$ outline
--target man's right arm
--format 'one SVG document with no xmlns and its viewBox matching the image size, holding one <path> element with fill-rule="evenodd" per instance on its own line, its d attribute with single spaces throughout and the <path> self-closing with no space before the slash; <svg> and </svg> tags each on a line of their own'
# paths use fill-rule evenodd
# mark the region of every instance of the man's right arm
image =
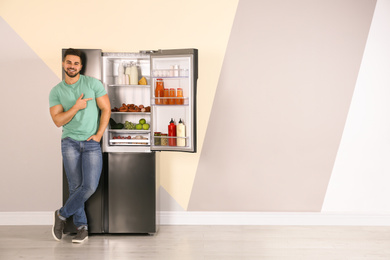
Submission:
<svg viewBox="0 0 390 260">
<path fill-rule="evenodd" d="M 60 127 L 66 124 L 71 121 L 71 120 L 76 114 L 79 110 L 86 108 L 88 100 L 89 101 L 93 99 L 91 98 L 83 99 L 81 98 L 85 95 L 81 93 L 81 95 L 76 101 L 75 105 L 68 110 L 69 111 L 64 112 L 63 106 L 60 104 L 50 107 L 50 113 L 53 121 L 57 127 Z"/>
<path fill-rule="evenodd" d="M 65 112 L 64 113 L 63 108 L 61 104 L 50 107 L 50 113 L 53 121 L 57 127 L 60 127 L 68 123 L 75 115 L 78 111 L 78 109 L 73 106 L 72 108 Z"/>
</svg>

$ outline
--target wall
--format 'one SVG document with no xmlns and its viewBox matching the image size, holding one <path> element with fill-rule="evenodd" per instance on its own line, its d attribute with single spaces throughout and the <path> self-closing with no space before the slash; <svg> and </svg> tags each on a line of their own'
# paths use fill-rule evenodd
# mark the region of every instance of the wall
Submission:
<svg viewBox="0 0 390 260">
<path fill-rule="evenodd" d="M 198 130 L 199 145 L 197 154 L 159 153 L 159 169 L 163 210 L 189 212 L 342 212 L 387 213 L 390 209 L 385 183 L 389 183 L 388 168 L 389 130 L 387 106 L 390 60 L 388 35 L 390 7 L 388 0 L 346 0 L 318 1 L 302 0 L 250 1 L 115 1 L 68 1 L 69 6 L 78 5 L 78 9 L 65 7 L 61 1 L 6 1 L 0 3 L 0 33 L 5 36 L 0 43 L 1 58 L 0 83 L 5 97 L 0 104 L 2 111 L 9 111 L 4 117 L 1 138 L 1 172 L 4 180 L 0 183 L 0 212 L 27 211 L 51 211 L 61 204 L 61 160 L 59 146 L 60 131 L 52 124 L 48 111 L 47 93 L 58 82 L 61 73 L 60 50 L 65 47 L 88 48 L 100 48 L 104 51 L 136 51 L 144 49 L 195 47 L 199 49 Z"/>
</svg>

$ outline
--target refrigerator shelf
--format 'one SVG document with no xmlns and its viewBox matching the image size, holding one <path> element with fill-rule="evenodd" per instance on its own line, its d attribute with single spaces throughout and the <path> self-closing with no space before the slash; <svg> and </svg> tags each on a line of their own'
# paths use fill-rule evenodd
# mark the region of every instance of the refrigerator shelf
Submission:
<svg viewBox="0 0 390 260">
<path fill-rule="evenodd" d="M 188 147 L 190 146 L 177 146 L 161 145 L 154 145 L 154 148 L 163 150 L 163 149 L 166 150 L 174 150 L 178 148 L 179 147 L 183 147 L 181 148 Z"/>
<path fill-rule="evenodd" d="M 119 84 L 111 84 L 107 86 L 110 87 L 139 87 L 144 88 L 142 87 L 149 88 L 150 88 L 150 85 L 135 85 Z"/>
<path fill-rule="evenodd" d="M 188 106 L 189 104 L 189 97 L 152 97 L 152 102 L 153 100 L 152 106 Z M 174 99 L 176 103 L 176 100 L 182 100 L 182 103 L 184 104 L 156 104 L 156 100 L 159 99 L 163 102 L 166 102 L 166 100 Z"/>
<path fill-rule="evenodd" d="M 136 133 L 142 134 L 146 134 L 152 132 L 149 130 L 137 130 L 121 129 L 108 129 L 109 132 L 121 133 L 126 134 L 138 134 Z"/>
<path fill-rule="evenodd" d="M 145 115 L 149 115 L 152 113 L 150 112 L 111 112 L 111 114 L 132 114 Z"/>
<path fill-rule="evenodd" d="M 109 140 L 110 144 L 121 145 L 144 145 L 149 144 L 149 140 L 147 139 L 111 139 Z"/>
<path fill-rule="evenodd" d="M 128 143 L 124 144 L 126 143 L 121 144 L 119 143 L 114 143 L 116 144 L 111 144 L 109 145 L 116 146 L 134 146 L 132 147 L 139 146 L 149 146 L 149 143 L 136 143 L 126 144 Z"/>
<path fill-rule="evenodd" d="M 156 99 L 162 99 L 162 100 L 166 99 L 170 100 L 168 99 L 173 99 L 175 100 L 180 99 L 187 100 L 190 98 L 186 97 L 153 97 L 151 98 L 155 100 Z"/>
<path fill-rule="evenodd" d="M 190 138 L 187 136 L 183 137 L 173 136 L 154 136 L 153 135 L 154 139 L 160 138 L 159 139 L 163 138 L 174 139 L 186 139 Z"/>
<path fill-rule="evenodd" d="M 156 78 L 169 79 L 176 79 L 189 78 L 189 76 L 154 76 L 151 78 L 158 79 Z"/>
<path fill-rule="evenodd" d="M 184 106 L 189 106 L 189 104 L 184 104 L 180 105 L 176 104 L 168 105 L 170 104 L 152 104 L 152 106 L 159 106 L 164 107 L 162 106 L 170 107 L 168 106 L 172 107 L 177 106 L 177 107 Z"/>
</svg>

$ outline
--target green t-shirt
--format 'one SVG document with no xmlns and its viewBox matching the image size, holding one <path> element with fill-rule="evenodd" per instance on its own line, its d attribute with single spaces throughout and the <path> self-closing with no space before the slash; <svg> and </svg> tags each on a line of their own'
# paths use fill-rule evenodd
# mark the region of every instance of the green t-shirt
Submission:
<svg viewBox="0 0 390 260">
<path fill-rule="evenodd" d="M 99 125 L 99 112 L 100 110 L 96 102 L 96 98 L 100 97 L 106 94 L 103 84 L 98 80 L 94 78 L 82 75 L 81 74 L 79 80 L 75 83 L 71 85 L 66 84 L 64 80 L 54 87 L 51 91 L 49 97 L 49 101 L 50 107 L 60 104 L 63 106 L 64 112 L 70 109 L 75 103 L 82 93 L 84 94 L 83 99 L 88 98 L 94 98 L 87 102 L 87 108 L 78 111 L 71 121 L 64 125 L 63 128 L 62 138 L 69 137 L 78 141 L 84 141 L 97 132 Z"/>
</svg>

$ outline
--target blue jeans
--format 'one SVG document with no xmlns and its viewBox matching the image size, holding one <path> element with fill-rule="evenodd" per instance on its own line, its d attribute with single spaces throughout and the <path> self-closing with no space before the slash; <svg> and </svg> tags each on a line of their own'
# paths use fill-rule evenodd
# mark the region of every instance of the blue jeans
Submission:
<svg viewBox="0 0 390 260">
<path fill-rule="evenodd" d="M 69 198 L 59 212 L 62 217 L 67 218 L 73 215 L 73 221 L 76 227 L 87 226 L 87 219 L 84 208 L 85 203 L 88 199 L 95 191 L 98 185 L 102 169 L 102 153 L 100 143 L 92 140 L 88 141 L 77 141 L 68 137 L 61 140 L 61 145 L 63 160 L 69 187 Z"/>
</svg>

